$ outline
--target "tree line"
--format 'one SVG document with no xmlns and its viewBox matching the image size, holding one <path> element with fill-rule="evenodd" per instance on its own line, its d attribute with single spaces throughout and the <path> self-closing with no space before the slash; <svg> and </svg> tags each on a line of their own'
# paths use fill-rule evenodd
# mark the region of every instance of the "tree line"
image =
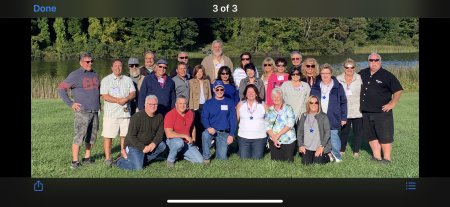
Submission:
<svg viewBox="0 0 450 207">
<path fill-rule="evenodd" d="M 374 44 L 408 46 L 419 47 L 419 18 L 215 18 L 209 19 L 197 18 L 36 18 L 31 20 L 31 60 L 52 59 L 60 60 L 77 58 L 80 51 L 91 51 L 96 58 L 117 58 L 135 56 L 141 57 L 146 50 L 156 51 L 160 56 L 173 57 L 180 51 L 184 51 L 208 53 L 211 42 L 215 39 L 221 39 L 224 43 L 224 49 L 229 56 L 238 56 L 242 51 L 247 51 L 255 55 L 274 55 L 287 54 L 294 50 L 323 55 L 349 53 L 353 52 L 356 48 Z"/>
</svg>

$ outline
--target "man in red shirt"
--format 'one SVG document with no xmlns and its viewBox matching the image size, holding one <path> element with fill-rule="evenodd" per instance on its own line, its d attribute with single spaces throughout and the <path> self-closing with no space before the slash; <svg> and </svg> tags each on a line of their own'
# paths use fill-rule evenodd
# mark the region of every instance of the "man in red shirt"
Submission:
<svg viewBox="0 0 450 207">
<path fill-rule="evenodd" d="M 203 163 L 203 158 L 196 145 L 194 144 L 196 136 L 195 127 L 193 123 L 194 119 L 194 113 L 190 110 L 187 109 L 187 98 L 182 95 L 176 98 L 175 108 L 174 108 L 166 114 L 164 121 L 164 129 L 167 139 L 167 144 L 169 148 L 169 154 L 167 160 L 167 167 L 174 167 L 174 163 L 177 157 L 178 153 L 181 153 L 185 159 L 194 163 Z"/>
</svg>

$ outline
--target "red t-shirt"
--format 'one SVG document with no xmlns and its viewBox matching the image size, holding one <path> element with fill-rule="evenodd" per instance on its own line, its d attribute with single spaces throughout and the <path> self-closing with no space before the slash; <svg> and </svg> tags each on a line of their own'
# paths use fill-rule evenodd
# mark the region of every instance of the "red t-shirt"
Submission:
<svg viewBox="0 0 450 207">
<path fill-rule="evenodd" d="M 186 112 L 184 117 L 179 114 L 176 109 L 177 108 L 173 108 L 172 110 L 167 113 L 164 119 L 164 128 L 172 128 L 174 132 L 191 136 L 191 129 L 193 125 L 194 118 L 194 114 L 190 109 Z"/>
</svg>

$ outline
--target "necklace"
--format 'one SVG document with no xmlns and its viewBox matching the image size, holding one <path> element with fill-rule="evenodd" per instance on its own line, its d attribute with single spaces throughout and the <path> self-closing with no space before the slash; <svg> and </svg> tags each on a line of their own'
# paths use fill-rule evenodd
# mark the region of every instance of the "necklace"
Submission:
<svg viewBox="0 0 450 207">
<path fill-rule="evenodd" d="M 322 99 L 326 99 L 327 98 L 326 95 L 327 93 L 328 95 L 332 87 L 333 82 L 331 79 L 331 82 L 327 85 L 326 85 L 322 82 L 324 81 L 320 82 L 320 86 L 322 95 Z"/>
<path fill-rule="evenodd" d="M 314 132 L 314 128 L 313 127 L 315 119 L 313 114 L 308 114 L 307 117 L 307 125 L 308 123 L 310 133 L 313 133 Z"/>
<path fill-rule="evenodd" d="M 247 109 L 250 115 L 250 120 L 253 120 L 253 113 L 256 111 L 257 107 L 257 102 L 255 107 L 252 111 L 251 108 L 253 107 L 250 107 L 248 101 L 247 103 Z"/>
</svg>

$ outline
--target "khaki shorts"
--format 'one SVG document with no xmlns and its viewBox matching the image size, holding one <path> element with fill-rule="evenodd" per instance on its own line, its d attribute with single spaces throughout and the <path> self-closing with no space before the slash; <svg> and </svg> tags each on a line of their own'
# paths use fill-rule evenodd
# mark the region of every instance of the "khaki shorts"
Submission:
<svg viewBox="0 0 450 207">
<path fill-rule="evenodd" d="M 102 136 L 106 138 L 116 138 L 120 131 L 120 137 L 124 137 L 127 135 L 130 118 L 114 118 L 104 117 L 103 120 L 103 127 Z"/>
</svg>

